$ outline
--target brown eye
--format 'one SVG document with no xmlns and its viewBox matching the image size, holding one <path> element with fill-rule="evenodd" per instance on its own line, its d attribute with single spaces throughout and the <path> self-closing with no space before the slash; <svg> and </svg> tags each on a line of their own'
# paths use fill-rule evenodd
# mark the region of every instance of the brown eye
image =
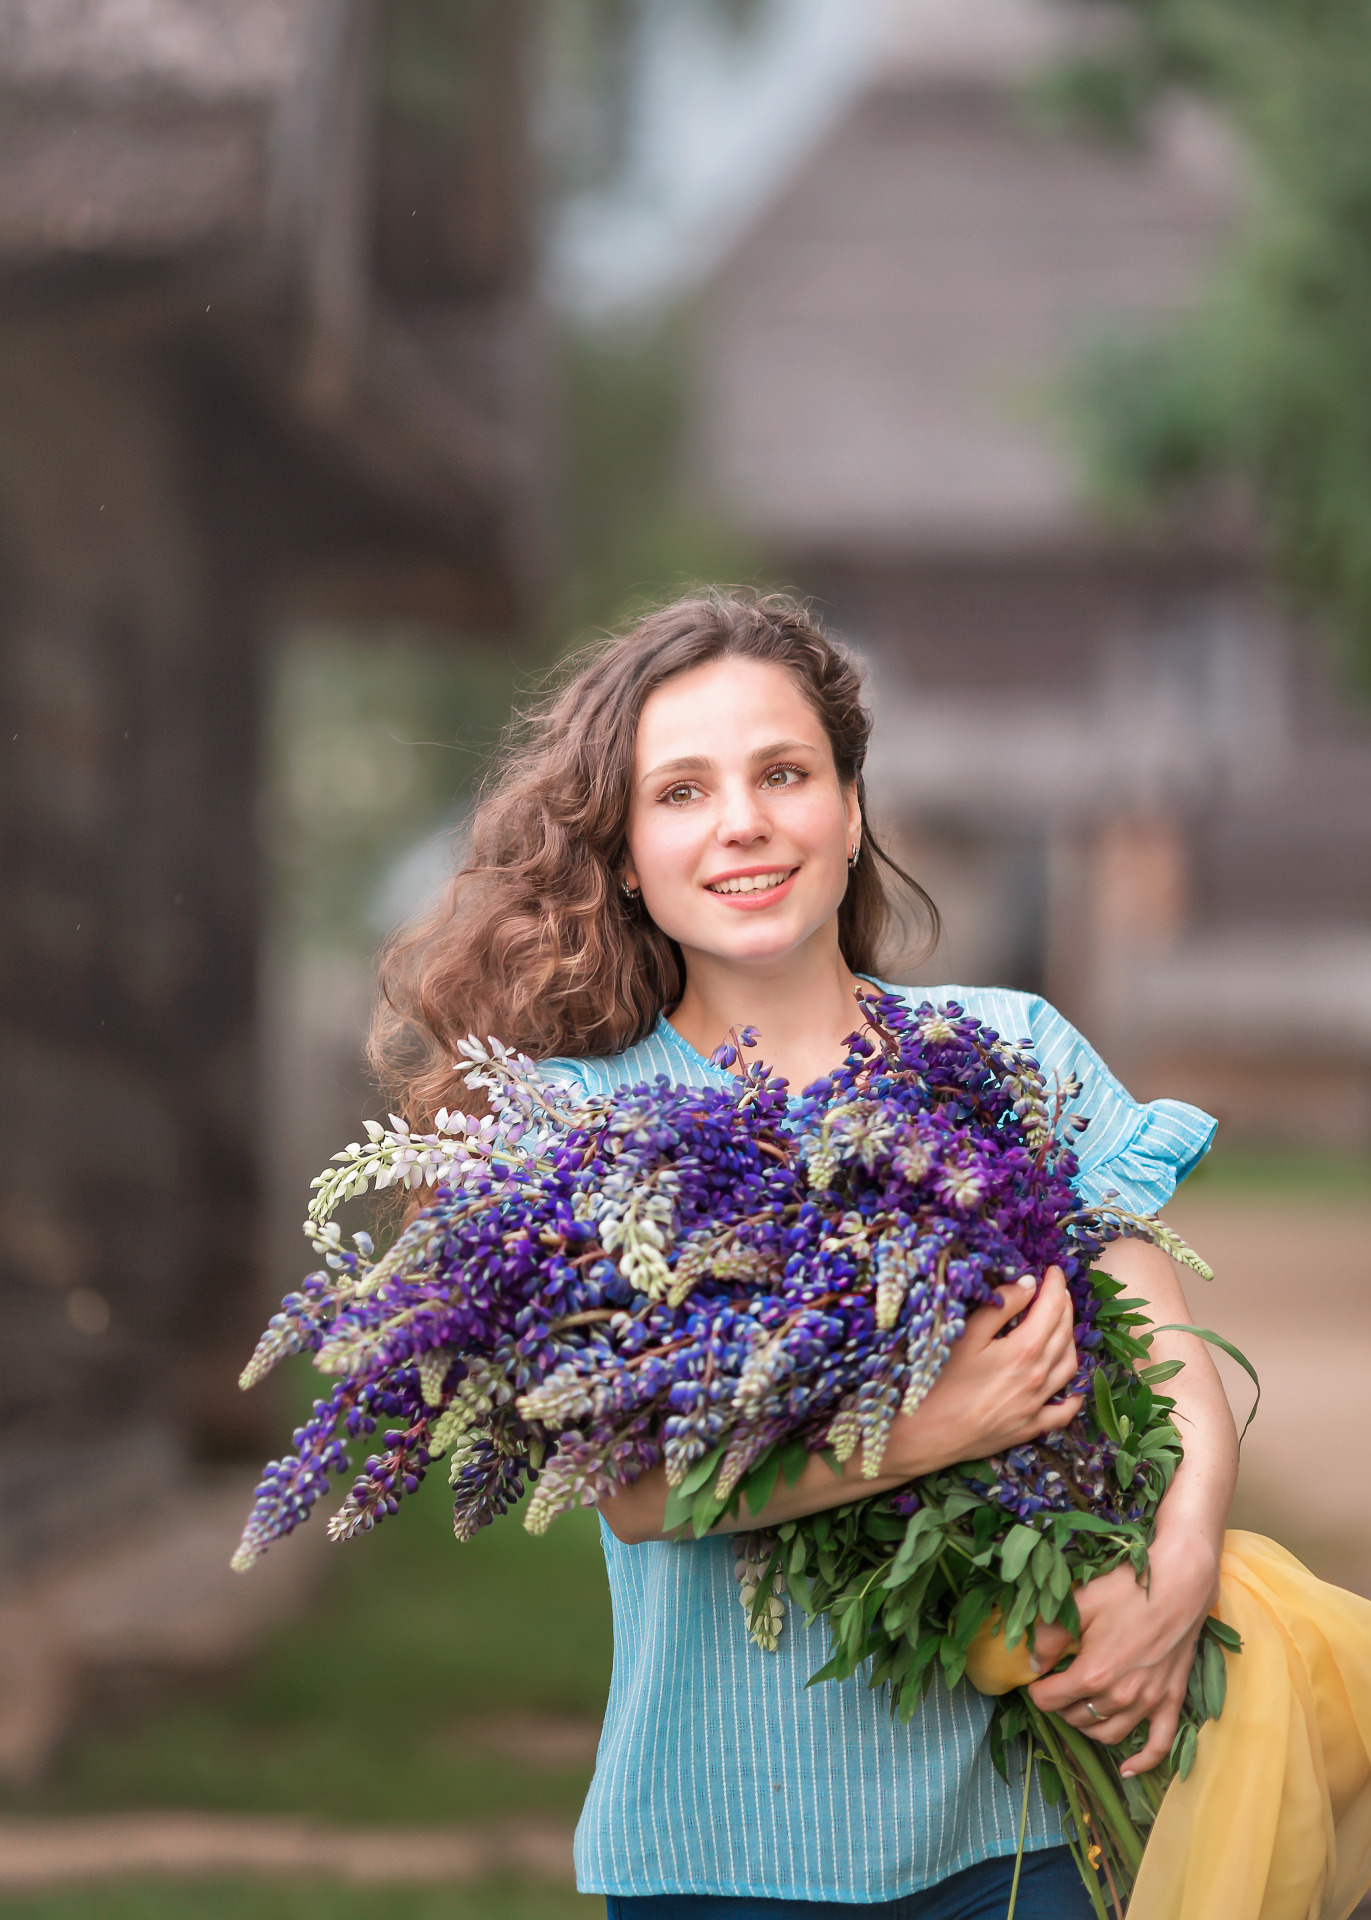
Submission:
<svg viewBox="0 0 1371 1920">
<path fill-rule="evenodd" d="M 689 785 L 680 785 L 667 790 L 663 797 L 668 802 L 674 804 L 682 804 L 689 801 L 693 795 L 695 789 Z"/>
<path fill-rule="evenodd" d="M 792 766 L 778 766 L 768 770 L 763 779 L 763 785 L 776 789 L 788 786 L 803 777 L 802 770 Z"/>
</svg>

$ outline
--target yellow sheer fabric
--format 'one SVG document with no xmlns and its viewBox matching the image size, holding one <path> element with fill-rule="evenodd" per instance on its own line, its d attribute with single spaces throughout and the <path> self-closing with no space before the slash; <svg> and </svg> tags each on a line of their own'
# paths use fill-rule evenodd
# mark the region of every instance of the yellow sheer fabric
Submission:
<svg viewBox="0 0 1371 1920">
<path fill-rule="evenodd" d="M 1227 1697 L 1222 1716 L 1202 1728 L 1190 1777 L 1171 1784 L 1151 1833 L 1128 1909 L 1128 1920 L 1346 1920 L 1371 1886 L 1371 1602 L 1319 1580 L 1280 1546 L 1258 1535 L 1230 1530 L 1225 1539 L 1217 1615 L 1243 1635 L 1243 1653 L 1229 1657 Z M 1025 1642 L 1008 1651 L 991 1621 L 974 1644 L 967 1675 L 983 1692 L 998 1694 L 1034 1679 Z"/>
<path fill-rule="evenodd" d="M 1243 1652 L 1229 1659 L 1227 1699 L 1221 1719 L 1202 1728 L 1195 1766 L 1186 1782 L 1173 1782 L 1149 1839 L 1129 1910 L 1129 1920 L 1345 1920 L 1371 1885 L 1371 1602 L 1318 1580 L 1284 1549 L 1254 1533 L 1227 1533 L 1217 1613 L 1243 1635 Z"/>
</svg>

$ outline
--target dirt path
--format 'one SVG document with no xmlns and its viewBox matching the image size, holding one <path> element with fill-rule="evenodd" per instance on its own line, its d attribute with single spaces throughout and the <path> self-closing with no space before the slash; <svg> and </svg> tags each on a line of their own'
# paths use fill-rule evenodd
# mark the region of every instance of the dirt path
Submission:
<svg viewBox="0 0 1371 1920">
<path fill-rule="evenodd" d="M 336 1827 L 313 1821 L 269 1816 L 141 1812 L 34 1819 L 0 1818 L 0 1894 L 14 1894 L 52 1886 L 138 1876 L 201 1879 L 252 1876 L 321 1878 L 356 1883 L 469 1883 L 499 1873 L 566 1885 L 572 1881 L 571 1829 L 547 1822 L 512 1820 L 478 1828 L 423 1829 Z"/>
</svg>

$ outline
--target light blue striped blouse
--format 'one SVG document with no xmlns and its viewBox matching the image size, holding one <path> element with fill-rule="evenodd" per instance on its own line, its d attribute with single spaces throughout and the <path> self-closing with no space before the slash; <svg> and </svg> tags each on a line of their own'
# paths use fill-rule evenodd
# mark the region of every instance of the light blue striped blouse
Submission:
<svg viewBox="0 0 1371 1920">
<path fill-rule="evenodd" d="M 992 1704 L 964 1683 L 951 1693 L 938 1681 L 908 1724 L 893 1721 L 884 1692 L 871 1692 L 862 1678 L 805 1688 L 826 1655 L 821 1627 L 808 1632 L 791 1605 L 776 1654 L 762 1652 L 748 1642 L 729 1539 L 624 1546 L 601 1523 L 614 1613 L 614 1666 L 596 1771 L 576 1834 L 577 1881 L 582 1892 L 632 1896 L 679 1892 L 855 1903 L 892 1900 L 935 1884 L 980 1861 L 1015 1851 L 1022 1788 L 1007 1787 L 991 1764 L 987 1736 Z M 1078 1109 L 1092 1118 L 1080 1146 L 1081 1191 L 1092 1200 L 1112 1191 L 1138 1212 L 1159 1209 L 1212 1142 L 1215 1122 L 1193 1107 L 1164 1099 L 1143 1107 L 1133 1100 L 1084 1039 L 1043 999 L 1015 991 L 947 986 L 906 991 L 913 1000 L 956 1001 L 1010 1040 L 1030 1040 L 1047 1076 L 1079 1074 L 1084 1086 Z M 662 1018 L 647 1038 L 617 1057 L 546 1062 L 547 1072 L 598 1093 L 665 1074 L 676 1084 L 710 1085 L 722 1076 Z M 1026 1844 L 1032 1851 L 1061 1843 L 1059 1818 L 1035 1795 L 1030 1801 Z"/>
</svg>

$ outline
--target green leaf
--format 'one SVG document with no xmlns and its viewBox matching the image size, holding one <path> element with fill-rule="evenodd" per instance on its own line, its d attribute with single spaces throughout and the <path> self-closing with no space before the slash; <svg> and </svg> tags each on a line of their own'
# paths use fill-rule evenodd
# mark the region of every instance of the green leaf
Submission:
<svg viewBox="0 0 1371 1920">
<path fill-rule="evenodd" d="M 1180 1731 L 1173 1749 L 1175 1764 L 1175 1770 L 1180 1780 L 1184 1781 L 1192 1769 L 1197 1755 L 1198 1737 L 1198 1730 L 1193 1723 L 1187 1723 Z"/>
<path fill-rule="evenodd" d="M 1006 1646 L 1013 1648 L 1023 1636 L 1031 1619 L 1035 1616 L 1038 1603 L 1036 1591 L 1030 1584 L 1018 1588 L 1005 1620 L 1004 1635 Z"/>
<path fill-rule="evenodd" d="M 835 1631 L 839 1634 L 842 1643 L 851 1654 L 855 1652 L 864 1635 L 865 1625 L 862 1606 L 853 1598 L 849 1598 L 840 1611 L 836 1605 L 832 1615 Z"/>
<path fill-rule="evenodd" d="M 1156 1395 L 1144 1380 L 1135 1379 L 1127 1400 L 1127 1406 L 1133 1418 L 1133 1426 L 1141 1428 L 1150 1427 L 1154 1418 L 1152 1410 L 1156 1404 Z"/>
<path fill-rule="evenodd" d="M 790 1440 L 780 1450 L 781 1465 L 786 1487 L 793 1487 L 804 1471 L 810 1457 L 808 1450 L 801 1440 Z"/>
<path fill-rule="evenodd" d="M 1039 1589 L 1043 1589 L 1049 1586 L 1055 1560 L 1058 1556 L 1050 1540 L 1045 1537 L 1040 1536 L 1029 1563 L 1032 1578 Z"/>
<path fill-rule="evenodd" d="M 1117 1443 L 1122 1441 L 1110 1386 L 1103 1367 L 1097 1367 L 1094 1374 L 1093 1391 L 1093 1401 L 1096 1419 L 1099 1426 L 1106 1435 Z"/>
<path fill-rule="evenodd" d="M 1012 1584 L 1018 1580 L 1038 1544 L 1041 1537 L 1035 1529 L 1020 1523 L 1012 1529 L 1003 1542 L 1000 1551 L 1002 1574 L 1005 1581 Z"/>
<path fill-rule="evenodd" d="M 1038 1769 L 1039 1783 L 1044 1800 L 1050 1806 L 1055 1806 L 1062 1800 L 1064 1790 L 1060 1772 L 1052 1762 L 1045 1760 L 1040 1760 Z"/>
<path fill-rule="evenodd" d="M 936 1562 L 931 1560 L 910 1579 L 896 1599 L 902 1610 L 905 1624 L 903 1630 L 912 1643 L 918 1640 L 919 1636 L 924 1629 L 922 1616 L 929 1587 L 937 1570 Z"/>
<path fill-rule="evenodd" d="M 994 1604 L 992 1594 L 984 1587 L 977 1586 L 968 1591 L 959 1602 L 952 1616 L 951 1626 L 954 1639 L 960 1648 L 969 1649 L 971 1641 L 990 1613 Z"/>
<path fill-rule="evenodd" d="M 1169 1380 L 1184 1369 L 1185 1362 L 1179 1359 L 1154 1363 L 1140 1370 L 1138 1377 L 1150 1386 L 1161 1384 Z"/>
<path fill-rule="evenodd" d="M 744 1483 L 744 1497 L 753 1517 L 759 1515 L 771 1499 L 782 1467 L 782 1454 L 780 1448 L 773 1448 L 746 1477 Z"/>
<path fill-rule="evenodd" d="M 684 1497 L 694 1493 L 708 1481 L 723 1458 L 727 1442 L 717 1447 L 694 1464 L 684 1477 L 676 1490 Z"/>
<path fill-rule="evenodd" d="M 1058 1550 L 1054 1550 L 1054 1559 L 1048 1582 L 1048 1590 L 1052 1598 L 1059 1603 L 1064 1601 L 1071 1588 L 1071 1569 L 1064 1555 Z"/>
<path fill-rule="evenodd" d="M 680 1486 L 668 1489 L 663 1521 L 663 1533 L 670 1534 L 687 1525 L 691 1519 L 692 1505 L 692 1497 L 684 1493 Z"/>
<path fill-rule="evenodd" d="M 944 1534 L 936 1510 L 926 1507 L 911 1516 L 902 1544 L 895 1555 L 883 1584 L 889 1590 L 899 1586 L 926 1561 L 941 1550 Z"/>
<path fill-rule="evenodd" d="M 1141 1778 L 1137 1776 L 1130 1776 L 1121 1781 L 1128 1811 L 1136 1827 L 1143 1828 L 1150 1826 L 1154 1821 L 1156 1812 Z"/>
<path fill-rule="evenodd" d="M 1125 1491 L 1131 1486 L 1138 1464 L 1138 1459 L 1136 1455 L 1122 1449 L 1115 1455 L 1114 1470 L 1118 1486 Z"/>
<path fill-rule="evenodd" d="M 1205 1630 L 1215 1638 L 1225 1648 L 1234 1652 L 1241 1652 L 1243 1647 L 1241 1635 L 1229 1624 L 1214 1616 L 1210 1616 L 1205 1622 Z"/>
<path fill-rule="evenodd" d="M 1226 1696 L 1227 1675 L 1224 1650 L 1217 1640 L 1207 1634 L 1202 1637 L 1200 1651 L 1204 1708 L 1209 1718 L 1217 1719 L 1221 1716 Z"/>
<path fill-rule="evenodd" d="M 1261 1386 L 1259 1378 L 1253 1365 L 1241 1351 L 1221 1336 L 1211 1330 L 1180 1323 L 1171 1323 L 1154 1329 L 1156 1333 L 1172 1331 L 1181 1331 L 1202 1339 L 1224 1352 L 1244 1370 L 1252 1381 L 1256 1390 L 1256 1396 L 1239 1439 L 1240 1444 L 1257 1413 L 1261 1397 Z"/>
<path fill-rule="evenodd" d="M 1125 1536 L 1134 1529 L 1127 1523 L 1111 1522 L 1102 1516 L 1087 1512 L 1074 1512 L 1061 1516 L 1070 1532 L 1089 1532 L 1119 1536 Z"/>
<path fill-rule="evenodd" d="M 966 1664 L 966 1653 L 949 1637 L 945 1636 L 938 1647 L 945 1681 L 949 1690 L 953 1689 L 962 1679 Z"/>
<path fill-rule="evenodd" d="M 886 1643 L 873 1659 L 867 1681 L 868 1689 L 875 1691 L 894 1679 L 897 1661 L 905 1650 L 895 1645 Z"/>
<path fill-rule="evenodd" d="M 807 1680 L 806 1687 L 810 1688 L 831 1680 L 839 1680 L 848 1678 L 851 1670 L 844 1650 L 839 1649 Z"/>
<path fill-rule="evenodd" d="M 974 1543 L 978 1552 L 983 1551 L 993 1543 L 1003 1516 L 1003 1509 L 984 1505 L 974 1513 L 972 1524 Z"/>
<path fill-rule="evenodd" d="M 712 1528 L 717 1521 L 737 1500 L 737 1493 L 721 1500 L 711 1491 L 702 1489 L 693 1496 L 692 1526 L 696 1539 L 703 1538 Z"/>
</svg>

